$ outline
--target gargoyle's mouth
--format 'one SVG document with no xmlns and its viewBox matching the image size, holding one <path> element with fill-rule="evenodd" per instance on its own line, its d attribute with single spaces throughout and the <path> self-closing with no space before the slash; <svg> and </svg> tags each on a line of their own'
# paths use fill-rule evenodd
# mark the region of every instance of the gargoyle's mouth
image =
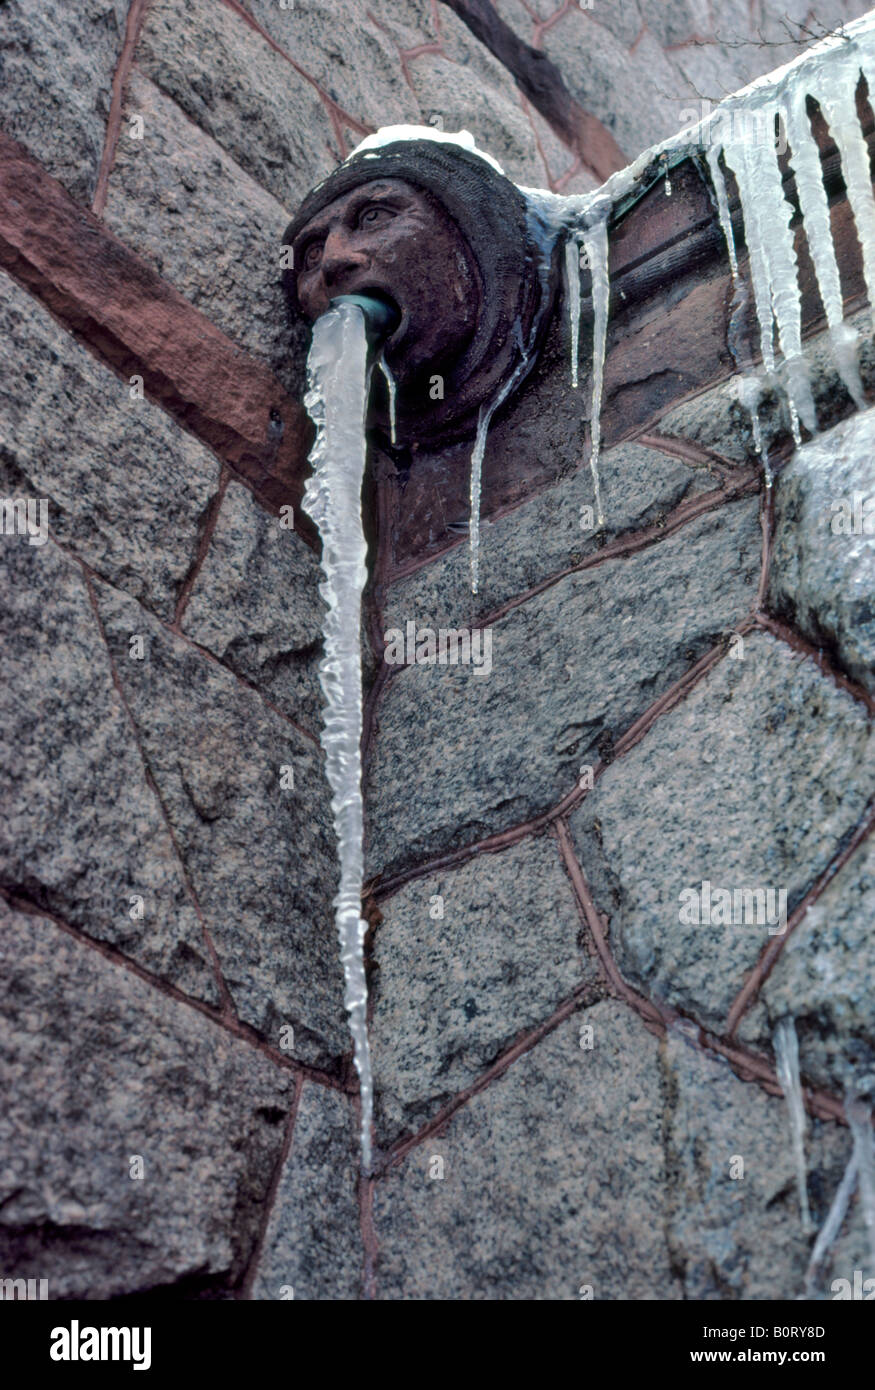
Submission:
<svg viewBox="0 0 875 1390">
<path fill-rule="evenodd" d="M 370 346 L 376 348 L 386 343 L 392 336 L 396 335 L 403 321 L 403 316 L 395 301 L 383 291 L 366 287 L 351 293 L 339 295 L 330 301 L 332 307 L 338 304 L 349 303 L 356 304 L 361 310 L 365 318 L 367 335 Z"/>
</svg>

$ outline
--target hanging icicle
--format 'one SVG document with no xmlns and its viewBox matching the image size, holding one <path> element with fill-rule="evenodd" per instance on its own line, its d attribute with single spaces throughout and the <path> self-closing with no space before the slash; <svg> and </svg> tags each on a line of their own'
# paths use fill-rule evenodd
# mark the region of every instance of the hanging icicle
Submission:
<svg viewBox="0 0 875 1390">
<path fill-rule="evenodd" d="M 568 301 L 571 344 L 570 349 L 571 383 L 573 388 L 578 388 L 579 346 L 580 304 L 580 251 L 576 238 L 569 237 L 565 245 L 565 288 Z"/>
<path fill-rule="evenodd" d="M 823 181 L 819 150 L 813 136 L 807 110 L 807 95 L 801 86 L 788 91 L 783 111 L 790 147 L 789 159 L 793 170 L 809 248 L 828 325 L 836 364 L 851 396 L 859 409 L 865 405 L 857 358 L 857 335 L 843 320 L 843 301 L 838 267 L 833 244 L 828 201 Z"/>
<path fill-rule="evenodd" d="M 319 528 L 323 547 L 321 564 L 325 579 L 319 588 L 328 608 L 323 627 L 325 651 L 319 677 L 326 701 L 322 742 L 338 847 L 340 882 L 334 905 L 345 983 L 345 996 L 361 1098 L 361 1156 L 363 1172 L 370 1170 L 373 1091 L 367 1023 L 367 989 L 363 957 L 366 925 L 360 914 L 363 871 L 363 809 L 361 787 L 362 689 L 360 635 L 362 594 L 366 579 L 366 545 L 362 524 L 361 492 L 366 460 L 364 424 L 369 379 L 364 315 L 358 307 L 348 304 L 330 310 L 315 323 L 308 361 L 308 391 L 303 399 L 318 432 L 309 458 L 315 469 L 304 490 L 304 508 Z"/>
<path fill-rule="evenodd" d="M 391 370 L 385 360 L 385 356 L 381 353 L 378 365 L 386 382 L 388 397 L 390 429 L 390 441 L 392 446 L 396 446 L 396 383 Z"/>
<path fill-rule="evenodd" d="M 717 201 L 720 224 L 724 235 L 733 281 L 737 281 L 738 277 L 737 255 L 724 176 L 719 162 L 722 145 L 711 145 L 707 151 L 707 158 Z"/>
<path fill-rule="evenodd" d="M 875 1144 L 873 1140 L 872 1113 L 870 1108 L 861 1097 L 853 1097 L 845 1104 L 845 1113 L 853 1139 L 863 1218 L 868 1238 L 871 1272 L 875 1277 Z"/>
<path fill-rule="evenodd" d="M 592 384 L 590 467 L 593 481 L 597 525 L 602 528 L 605 521 L 600 490 L 599 463 L 601 439 L 601 414 L 610 290 L 609 275 L 608 207 L 604 212 L 584 233 L 584 243 L 591 270 L 593 315 Z"/>
<path fill-rule="evenodd" d="M 774 1035 L 774 1046 L 778 1079 L 784 1093 L 790 1121 L 792 1148 L 803 1231 L 807 1233 L 812 1229 L 812 1224 L 808 1199 L 804 1139 L 806 1127 L 806 1117 L 802 1096 L 797 1037 L 793 1020 L 785 1017 L 777 1024 Z"/>
<path fill-rule="evenodd" d="M 835 1194 L 826 1219 L 818 1234 L 810 1257 L 805 1279 L 805 1298 L 810 1299 L 814 1298 L 817 1277 L 819 1270 L 840 1232 L 858 1181 L 857 1155 L 855 1150 L 851 1156 Z"/>
</svg>

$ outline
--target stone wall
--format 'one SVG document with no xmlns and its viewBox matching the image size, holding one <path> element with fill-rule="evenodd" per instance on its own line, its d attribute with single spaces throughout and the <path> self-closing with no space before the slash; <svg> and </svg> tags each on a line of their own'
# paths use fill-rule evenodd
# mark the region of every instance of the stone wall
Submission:
<svg viewBox="0 0 875 1390">
<path fill-rule="evenodd" d="M 807 6 L 599 0 L 589 7 L 497 0 L 497 18 L 553 62 L 564 84 L 547 118 L 454 6 L 425 0 L 79 0 L 9 0 L 0 7 L 0 125 L 79 208 L 40 278 L 22 240 L 1 235 L 0 495 L 48 499 L 49 542 L 0 537 L 4 592 L 2 936 L 0 1274 L 49 1279 L 50 1297 L 104 1298 L 166 1289 L 178 1298 L 579 1298 L 791 1298 L 802 1289 L 811 1239 L 803 1232 L 770 1035 L 781 1017 L 796 1016 L 809 1112 L 809 1200 L 822 1221 L 850 1152 L 840 1101 L 849 1080 L 875 1065 L 871 720 L 875 687 L 872 547 L 828 529 L 832 500 L 871 488 L 872 412 L 849 418 L 799 452 L 764 495 L 741 410 L 723 384 L 683 402 L 605 454 L 602 480 L 610 527 L 598 543 L 579 526 L 592 494 L 588 470 L 575 470 L 485 525 L 480 606 L 465 594 L 463 546 L 397 576 L 383 593 L 378 625 L 488 623 L 494 635 L 493 675 L 415 666 L 372 681 L 367 789 L 372 1026 L 377 1080 L 378 1176 L 357 1182 L 356 1097 L 332 917 L 336 854 L 318 743 L 321 602 L 316 551 L 260 494 L 232 433 L 245 411 L 300 392 L 301 341 L 287 325 L 278 276 L 278 241 L 296 203 L 370 128 L 404 122 L 466 126 L 518 182 L 575 192 L 598 178 L 554 111 L 579 108 L 629 156 L 793 51 L 781 21 L 806 22 Z M 677 896 L 704 881 L 786 886 L 792 930 L 784 937 L 680 925 Z M 254 403 L 217 388 L 213 423 L 191 408 L 182 375 L 201 340 L 258 386 Z M 109 334 L 73 252 L 91 236 L 125 269 L 106 306 L 130 335 Z M 864 1236 L 855 1207 L 817 1288 L 864 1265 Z M 174 313 L 140 325 L 135 294 L 158 276 Z M 820 402 L 836 399 L 836 379 L 823 364 L 815 377 Z M 824 25 L 865 8 L 836 2 L 817 11 Z M 133 366 L 140 330 L 151 354 L 143 383 Z"/>
</svg>

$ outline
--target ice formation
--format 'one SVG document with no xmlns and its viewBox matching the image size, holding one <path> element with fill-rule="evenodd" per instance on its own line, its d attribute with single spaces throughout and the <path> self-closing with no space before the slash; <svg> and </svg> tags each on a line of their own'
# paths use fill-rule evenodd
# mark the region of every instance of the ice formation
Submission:
<svg viewBox="0 0 875 1390">
<path fill-rule="evenodd" d="M 854 1150 L 834 1196 L 827 1216 L 817 1236 L 811 1254 L 805 1278 L 805 1297 L 809 1299 L 814 1297 L 818 1271 L 840 1232 L 856 1187 L 858 1178 L 857 1156 Z"/>
<path fill-rule="evenodd" d="M 690 156 L 704 155 L 710 171 L 733 280 L 740 275 L 722 163 L 735 175 L 744 224 L 750 277 L 758 321 L 763 375 L 747 374 L 736 392 L 751 416 L 756 449 L 762 454 L 758 404 L 766 387 L 781 388 L 786 395 L 792 431 L 800 442 L 800 421 L 811 434 L 817 431 L 817 420 L 801 338 L 801 299 L 791 221 L 794 212 L 783 191 L 776 136 L 779 131 L 787 138 L 804 230 L 824 308 L 835 365 L 858 408 L 863 402 L 855 332 L 843 319 L 842 294 L 818 149 L 807 112 L 808 97 L 818 102 L 838 148 L 849 201 L 860 243 L 870 303 L 875 304 L 875 210 L 867 147 L 857 115 L 855 93 L 861 71 L 875 88 L 875 17 L 870 14 L 821 40 L 790 63 L 727 98 L 702 121 L 648 150 L 591 194 L 566 197 L 522 189 L 570 238 L 585 245 L 592 277 L 593 318 L 591 456 L 594 484 L 598 488 L 599 426 L 609 294 L 607 237 L 601 235 L 615 211 L 630 204 L 656 167 L 670 195 L 669 170 Z M 576 386 L 579 312 L 570 304 L 572 384 Z M 570 252 L 566 252 L 566 290 L 575 294 Z M 762 456 L 767 485 L 772 482 L 767 458 Z"/>
<path fill-rule="evenodd" d="M 575 238 L 569 236 L 565 246 L 565 272 L 564 281 L 569 310 L 569 318 L 571 342 L 570 361 L 571 384 L 574 389 L 578 388 L 580 305 L 580 255 L 579 244 Z"/>
<path fill-rule="evenodd" d="M 390 441 L 392 446 L 396 446 L 396 382 L 383 354 L 381 354 L 378 365 L 386 382 L 388 396 L 390 431 Z"/>
<path fill-rule="evenodd" d="M 871 1270 L 875 1276 L 875 1145 L 873 1141 L 872 1113 L 861 1097 L 853 1096 L 845 1105 L 846 1118 L 853 1137 L 853 1154 L 856 1164 L 863 1219 L 868 1239 Z"/>
<path fill-rule="evenodd" d="M 363 809 L 361 783 L 362 692 L 360 634 L 361 595 L 366 581 L 366 544 L 362 524 L 361 492 L 366 460 L 365 417 L 369 378 L 364 314 L 356 305 L 344 304 L 330 310 L 315 323 L 308 361 L 308 387 L 304 402 L 318 432 L 309 458 L 315 469 L 305 488 L 304 508 L 318 526 L 323 546 L 321 565 L 325 578 L 319 589 L 328 607 L 324 623 L 325 654 L 320 665 L 320 682 L 326 699 L 322 744 L 338 846 L 340 881 L 334 905 L 345 983 L 345 996 L 361 1098 L 361 1158 L 363 1171 L 370 1170 L 373 1093 L 366 1011 L 367 995 L 363 948 L 366 925 L 360 914 L 363 871 Z"/>
<path fill-rule="evenodd" d="M 810 1231 L 812 1227 L 808 1198 L 804 1141 L 806 1117 L 802 1095 L 799 1065 L 798 1043 L 794 1023 L 791 1018 L 783 1018 L 776 1026 L 774 1037 L 774 1046 L 777 1074 L 786 1100 L 790 1122 L 794 1162 L 803 1230 Z"/>
</svg>

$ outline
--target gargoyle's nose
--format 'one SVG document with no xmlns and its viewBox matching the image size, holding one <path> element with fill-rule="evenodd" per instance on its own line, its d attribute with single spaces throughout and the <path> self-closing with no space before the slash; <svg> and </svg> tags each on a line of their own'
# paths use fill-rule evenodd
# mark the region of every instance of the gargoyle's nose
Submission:
<svg viewBox="0 0 875 1390">
<path fill-rule="evenodd" d="M 321 265 L 322 277 L 327 288 L 332 289 L 339 287 L 347 276 L 360 271 L 368 266 L 369 260 L 367 253 L 353 246 L 348 234 L 344 229 L 332 229 L 328 236 L 324 245 Z"/>
</svg>

